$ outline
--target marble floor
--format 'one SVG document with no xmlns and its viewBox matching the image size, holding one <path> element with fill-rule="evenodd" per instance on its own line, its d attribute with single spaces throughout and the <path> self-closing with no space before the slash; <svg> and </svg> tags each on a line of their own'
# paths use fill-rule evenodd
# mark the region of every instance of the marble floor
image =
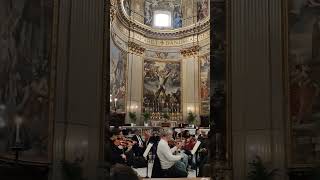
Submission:
<svg viewBox="0 0 320 180">
<path fill-rule="evenodd" d="M 146 167 L 144 168 L 136 168 L 138 169 L 133 168 L 138 174 L 141 177 L 146 177 L 147 172 L 147 168 Z M 188 175 L 188 177 L 196 177 L 196 171 L 194 170 L 189 170 Z M 148 170 L 148 177 L 151 177 L 151 173 L 153 172 L 151 172 L 153 165 L 153 163 L 149 163 L 148 166 L 149 167 Z"/>
</svg>

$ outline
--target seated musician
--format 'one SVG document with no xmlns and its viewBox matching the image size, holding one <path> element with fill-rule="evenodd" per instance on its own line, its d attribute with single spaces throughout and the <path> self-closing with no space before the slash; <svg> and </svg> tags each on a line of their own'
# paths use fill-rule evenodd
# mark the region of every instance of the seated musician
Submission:
<svg viewBox="0 0 320 180">
<path fill-rule="evenodd" d="M 133 151 L 134 155 L 139 157 L 143 156 L 143 154 L 146 148 L 145 149 L 146 145 L 142 138 L 140 134 L 140 131 L 136 129 L 135 131 L 134 129 L 134 134 L 135 134 L 132 138 L 132 140 L 136 142 L 136 143 L 133 147 Z"/>
<path fill-rule="evenodd" d="M 131 166 L 133 163 L 133 156 L 132 147 L 134 144 L 134 143 L 128 140 L 123 139 L 122 137 L 118 135 L 119 136 L 113 136 L 111 139 L 112 143 L 111 148 L 111 164 L 113 165 L 118 163 L 121 164 L 125 164 L 129 166 Z"/>
<path fill-rule="evenodd" d="M 194 137 L 196 137 L 194 138 L 198 140 L 199 137 L 201 137 L 200 130 L 201 129 L 196 129 Z"/>
<path fill-rule="evenodd" d="M 165 129 L 160 133 L 161 139 L 159 143 L 158 142 L 157 151 L 157 155 L 160 161 L 161 167 L 161 169 L 165 171 L 170 177 L 187 177 L 188 175 L 187 168 L 187 164 L 181 160 L 183 160 L 184 156 L 180 154 L 174 156 L 173 153 L 177 150 L 182 147 L 182 144 L 180 143 L 175 147 L 171 149 L 170 148 L 168 144 L 168 142 L 172 137 L 172 131 L 169 129 Z"/>
</svg>

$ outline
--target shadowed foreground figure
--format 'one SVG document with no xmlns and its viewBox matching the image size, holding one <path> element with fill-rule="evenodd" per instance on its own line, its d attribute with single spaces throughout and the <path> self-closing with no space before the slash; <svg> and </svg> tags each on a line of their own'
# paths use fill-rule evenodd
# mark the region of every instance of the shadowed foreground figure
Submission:
<svg viewBox="0 0 320 180">
<path fill-rule="evenodd" d="M 111 178 L 109 179 L 114 180 L 141 180 L 141 178 L 139 178 L 136 172 L 131 168 L 127 166 L 119 164 L 116 164 L 111 170 L 111 174 L 110 172 Z"/>
</svg>

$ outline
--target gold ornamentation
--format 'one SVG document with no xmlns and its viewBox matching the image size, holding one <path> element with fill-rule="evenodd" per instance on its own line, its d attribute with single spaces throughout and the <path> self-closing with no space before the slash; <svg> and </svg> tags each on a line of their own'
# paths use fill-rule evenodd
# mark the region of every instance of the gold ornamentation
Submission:
<svg viewBox="0 0 320 180">
<path fill-rule="evenodd" d="M 197 46 L 193 46 L 189 48 L 184 49 L 183 48 L 180 52 L 183 57 L 187 57 L 195 55 L 197 55 L 200 49 L 199 45 L 195 45 Z"/>
<path fill-rule="evenodd" d="M 117 13 L 116 14 L 117 8 L 116 7 L 117 5 L 115 1 L 116 0 L 111 0 L 110 3 L 110 15 L 111 21 L 112 23 L 115 18 Z"/>
<path fill-rule="evenodd" d="M 160 59 L 167 59 L 168 56 L 168 52 L 156 52 L 156 57 Z"/>
<path fill-rule="evenodd" d="M 130 41 L 129 40 L 128 45 L 129 51 L 134 52 L 132 53 L 143 54 L 145 52 L 145 48 L 142 47 L 138 44 L 134 42 Z"/>
</svg>

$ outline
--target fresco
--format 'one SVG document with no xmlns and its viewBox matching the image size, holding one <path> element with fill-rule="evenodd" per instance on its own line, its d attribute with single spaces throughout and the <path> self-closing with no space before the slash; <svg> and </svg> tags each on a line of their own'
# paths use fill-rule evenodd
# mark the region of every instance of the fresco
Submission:
<svg viewBox="0 0 320 180">
<path fill-rule="evenodd" d="M 175 7 L 174 5 L 173 16 L 173 28 L 178 28 L 182 27 L 182 16 L 181 7 L 180 5 L 176 5 Z"/>
<path fill-rule="evenodd" d="M 145 25 L 152 26 L 153 18 L 153 13 L 152 2 L 146 1 L 145 2 L 145 6 L 144 17 L 144 21 Z"/>
<path fill-rule="evenodd" d="M 130 11 L 131 4 L 131 0 L 124 0 L 123 3 L 125 11 L 127 14 L 128 15 L 130 16 L 131 14 L 131 9 Z"/>
<path fill-rule="evenodd" d="M 0 103 L 2 114 L 0 118 L 0 157 L 9 158 L 13 158 L 12 148 L 17 147 L 22 150 L 20 155 L 20 159 L 28 161 L 47 162 L 51 160 L 50 156 L 51 152 L 50 147 L 52 143 L 51 136 L 50 106 L 49 96 L 51 92 L 49 87 L 50 79 L 52 79 L 50 66 L 51 62 L 53 18 L 54 5 L 55 1 L 51 0 L 1 0 L 0 5 Z"/>
<path fill-rule="evenodd" d="M 197 20 L 200 21 L 203 19 L 204 19 L 209 16 L 209 1 L 207 0 L 197 0 Z"/>
<path fill-rule="evenodd" d="M 181 112 L 181 77 L 180 62 L 175 62 L 155 61 L 145 60 L 144 65 L 144 107 L 150 108 L 150 111 L 155 112 L 169 112 L 173 111 L 177 112 Z"/>
<path fill-rule="evenodd" d="M 110 43 L 110 96 L 110 106 L 110 110 L 114 111 L 115 110 L 118 112 L 125 112 L 126 84 L 126 80 L 127 58 L 127 53 L 121 50 L 114 44 L 113 40 L 111 40 Z M 111 36 L 110 39 L 112 39 Z"/>
<path fill-rule="evenodd" d="M 311 164 L 320 160 L 320 144 L 319 140 L 320 136 L 317 129 L 317 125 L 320 121 L 320 98 L 319 94 L 320 90 L 320 0 L 294 0 L 292 1 L 287 1 L 288 9 L 288 53 L 287 66 L 289 82 L 289 100 L 290 104 L 289 111 L 290 129 L 291 145 L 291 165 Z"/>
<path fill-rule="evenodd" d="M 208 115 L 210 112 L 210 56 L 209 54 L 201 57 L 200 58 L 200 80 L 200 89 L 201 107 L 201 114 L 204 115 Z"/>
</svg>

